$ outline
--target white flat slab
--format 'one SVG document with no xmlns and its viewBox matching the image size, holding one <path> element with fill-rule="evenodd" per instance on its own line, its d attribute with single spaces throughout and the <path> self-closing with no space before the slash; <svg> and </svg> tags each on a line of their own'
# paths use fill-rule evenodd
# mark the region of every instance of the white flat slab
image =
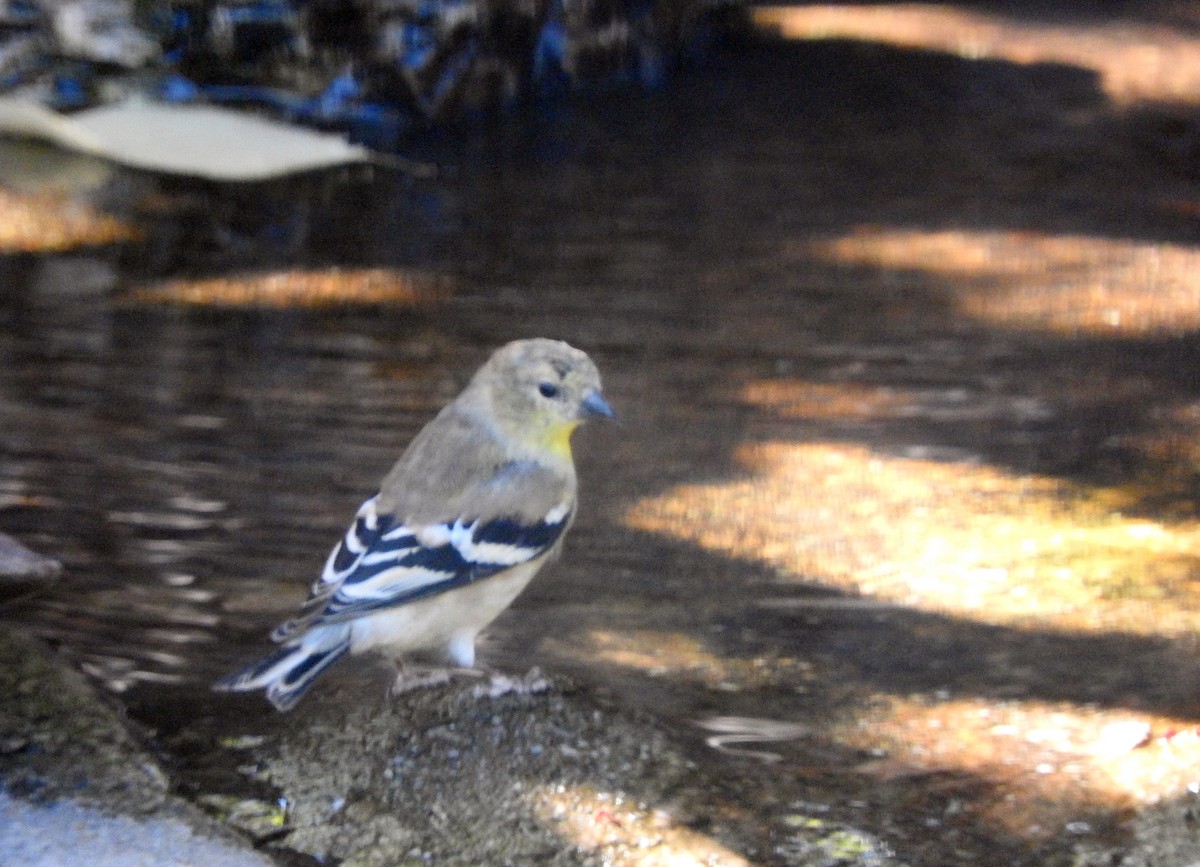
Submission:
<svg viewBox="0 0 1200 867">
<path fill-rule="evenodd" d="M 254 181 L 369 160 L 369 150 L 349 144 L 342 136 L 305 129 L 247 113 L 212 106 L 182 105 L 130 100 L 64 116 L 33 101 L 16 97 L 0 97 L 0 133 L 47 139 L 63 147 L 108 159 L 138 169 L 224 181 Z"/>
<path fill-rule="evenodd" d="M 231 841 L 202 836 L 178 819 L 156 816 L 141 818 L 112 814 L 68 801 L 39 805 L 21 801 L 0 791 L 0 863 L 25 867 L 63 867 L 74 864 L 92 867 L 195 867 L 202 864 L 211 867 L 273 867 L 274 862 L 246 846 L 236 846 Z"/>
</svg>

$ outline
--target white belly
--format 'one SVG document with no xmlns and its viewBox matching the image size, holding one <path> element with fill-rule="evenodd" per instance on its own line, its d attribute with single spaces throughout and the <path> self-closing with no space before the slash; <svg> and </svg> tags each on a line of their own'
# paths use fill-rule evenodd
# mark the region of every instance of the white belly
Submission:
<svg viewBox="0 0 1200 867">
<path fill-rule="evenodd" d="M 351 652 L 357 654 L 369 650 L 377 650 L 389 656 L 398 657 L 417 651 L 441 651 L 473 644 L 476 635 L 510 605 L 533 577 L 544 561 L 543 557 L 515 567 L 505 573 L 456 590 L 361 617 L 351 622 Z"/>
</svg>

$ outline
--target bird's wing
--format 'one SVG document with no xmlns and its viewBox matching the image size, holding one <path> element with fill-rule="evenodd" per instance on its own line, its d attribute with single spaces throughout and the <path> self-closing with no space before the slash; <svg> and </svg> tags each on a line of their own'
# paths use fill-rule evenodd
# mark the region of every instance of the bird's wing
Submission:
<svg viewBox="0 0 1200 867">
<path fill-rule="evenodd" d="M 277 628 L 272 637 L 280 642 L 317 623 L 345 621 L 376 611 L 436 595 L 486 578 L 551 552 L 569 526 L 573 516 L 573 501 L 564 490 L 559 498 L 535 519 L 490 509 L 490 514 L 459 514 L 441 521 L 399 521 L 395 516 L 377 513 L 375 496 L 365 502 L 339 543 L 330 554 L 322 574 L 298 616 Z M 515 461 L 504 466 L 481 486 L 521 487 L 520 477 L 525 474 L 538 475 L 540 468 Z"/>
</svg>

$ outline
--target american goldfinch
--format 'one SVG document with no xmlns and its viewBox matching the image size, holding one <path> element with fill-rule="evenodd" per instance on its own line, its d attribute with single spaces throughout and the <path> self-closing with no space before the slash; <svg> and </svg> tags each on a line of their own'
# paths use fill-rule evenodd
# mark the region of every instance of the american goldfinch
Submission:
<svg viewBox="0 0 1200 867">
<path fill-rule="evenodd" d="M 417 434 L 331 553 L 300 614 L 276 628 L 271 639 L 283 645 L 273 653 L 214 684 L 218 691 L 266 690 L 266 696 L 280 711 L 291 709 L 317 677 L 346 652 L 380 651 L 397 660 L 413 652 L 436 651 L 461 668 L 473 667 L 477 635 L 512 603 L 545 562 L 554 557 L 575 515 L 577 482 L 570 442 L 573 429 L 588 419 L 615 415 L 603 396 L 598 369 L 585 353 L 557 340 L 532 339 L 512 342 L 497 350 L 471 379 L 464 391 Z"/>
</svg>

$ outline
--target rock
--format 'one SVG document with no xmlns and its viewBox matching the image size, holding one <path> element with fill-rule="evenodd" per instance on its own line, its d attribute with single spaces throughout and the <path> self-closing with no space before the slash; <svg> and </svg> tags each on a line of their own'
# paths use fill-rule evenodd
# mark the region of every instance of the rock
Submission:
<svg viewBox="0 0 1200 867">
<path fill-rule="evenodd" d="M 19 633 L 0 631 L 0 850 L 6 863 L 44 866 L 79 863 L 81 850 L 92 867 L 139 867 L 145 865 L 219 864 L 223 867 L 268 867 L 272 862 L 196 808 L 170 793 L 167 777 L 126 726 L 121 716 L 77 673 L 61 663 L 39 643 Z"/>
<path fill-rule="evenodd" d="M 187 821 L 160 815 L 139 819 L 111 814 L 70 801 L 41 806 L 0 793 L 0 850 L 4 853 L 5 863 L 19 864 L 23 867 L 60 867 L 65 864 L 80 863 L 80 852 L 87 852 L 86 863 L 92 867 L 189 867 L 200 864 L 211 864 L 223 867 L 264 867 L 272 862 L 245 847 L 222 840 L 197 834 Z"/>
<path fill-rule="evenodd" d="M 714 826 L 709 815 L 702 831 L 691 827 L 709 806 L 698 796 L 685 812 L 688 822 L 673 819 L 680 801 L 692 800 L 702 773 L 652 721 L 599 701 L 596 696 L 551 685 L 541 690 L 515 690 L 493 695 L 469 681 L 392 696 L 354 681 L 328 685 L 289 714 L 268 718 L 266 739 L 248 739 L 242 765 L 277 788 L 287 806 L 286 822 L 277 844 L 323 861 L 360 865 L 435 863 L 441 865 L 513 864 L 582 865 L 599 864 L 708 864 L 717 867 L 746 867 L 745 841 Z"/>
</svg>

